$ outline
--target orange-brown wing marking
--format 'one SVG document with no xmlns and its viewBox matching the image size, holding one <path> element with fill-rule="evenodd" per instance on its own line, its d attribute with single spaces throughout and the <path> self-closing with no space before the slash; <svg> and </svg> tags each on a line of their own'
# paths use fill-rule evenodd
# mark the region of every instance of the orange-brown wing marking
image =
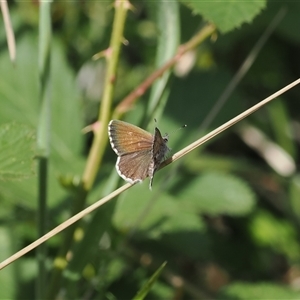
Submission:
<svg viewBox="0 0 300 300">
<path fill-rule="evenodd" d="M 111 145 L 113 149 L 118 155 L 122 155 L 126 153 L 151 149 L 153 142 L 153 135 L 146 131 L 134 125 L 118 120 L 112 120 L 109 124 L 109 136 Z"/>
</svg>

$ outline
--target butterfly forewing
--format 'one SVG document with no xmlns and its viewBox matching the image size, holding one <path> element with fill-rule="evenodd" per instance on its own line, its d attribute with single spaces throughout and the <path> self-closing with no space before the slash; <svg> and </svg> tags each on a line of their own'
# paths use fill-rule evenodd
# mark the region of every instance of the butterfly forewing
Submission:
<svg viewBox="0 0 300 300">
<path fill-rule="evenodd" d="M 109 124 L 109 136 L 111 144 L 113 149 L 118 155 L 122 155 L 126 153 L 134 152 L 138 149 L 142 151 L 145 150 L 149 150 L 152 148 L 153 140 L 153 135 L 146 131 L 134 125 L 118 120 L 112 120 Z"/>
</svg>

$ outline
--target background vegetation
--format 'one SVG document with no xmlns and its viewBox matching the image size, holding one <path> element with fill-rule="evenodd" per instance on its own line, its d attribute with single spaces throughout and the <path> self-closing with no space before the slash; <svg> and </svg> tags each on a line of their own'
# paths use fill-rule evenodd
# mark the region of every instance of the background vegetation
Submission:
<svg viewBox="0 0 300 300">
<path fill-rule="evenodd" d="M 169 145 L 174 153 L 190 143 L 299 77 L 300 2 L 253 1 L 219 2 L 167 1 L 131 1 L 131 7 L 120 8 L 125 1 L 88 1 L 57 1 L 45 6 L 34 1 L 11 1 L 9 5 L 17 46 L 16 63 L 10 62 L 3 25 L 0 31 L 0 261 L 4 260 L 77 212 L 124 184 L 114 169 L 116 158 L 107 141 L 106 124 L 114 116 L 153 131 L 155 117 L 161 131 L 170 133 Z M 32 251 L 0 271 L 0 299 L 58 298 L 63 299 L 132 299 L 147 282 L 136 298 L 161 299 L 300 299 L 300 229 L 299 122 L 300 106 L 296 87 L 213 140 L 156 174 L 152 193 L 148 188 L 148 181 L 135 186 L 68 229 L 52 238 L 36 252 Z M 174 66 L 168 68 L 129 107 L 123 99 L 178 52 L 178 46 L 189 41 L 211 26 L 208 21 L 217 27 L 192 46 Z M 82 134 L 81 129 L 100 120 L 100 134 Z M 151 275 L 166 261 L 166 265 L 154 278 L 155 284 L 149 289 Z M 91 159 L 90 149 L 94 147 L 99 140 L 96 160 Z M 104 51 L 111 45 L 119 45 L 120 53 Z M 185 130 L 176 131 L 183 123 L 189 125 Z M 100 51 L 99 59 L 92 61 L 92 56 Z M 252 60 L 249 66 L 239 71 L 242 65 Z M 118 34 L 115 40 L 111 39 L 113 30 Z M 120 113 L 120 102 L 125 108 Z M 92 169 L 86 168 L 90 161 Z"/>
</svg>

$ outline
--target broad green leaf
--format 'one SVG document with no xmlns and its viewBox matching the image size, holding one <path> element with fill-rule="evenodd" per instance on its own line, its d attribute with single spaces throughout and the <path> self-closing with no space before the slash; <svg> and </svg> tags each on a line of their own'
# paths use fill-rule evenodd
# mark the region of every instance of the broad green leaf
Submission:
<svg viewBox="0 0 300 300">
<path fill-rule="evenodd" d="M 51 90 L 52 101 L 51 106 L 51 147 L 49 171 L 49 203 L 53 204 L 63 198 L 66 194 L 65 190 L 61 187 L 58 181 L 58 177 L 67 173 L 71 175 L 80 173 L 82 169 L 82 159 L 81 155 L 82 139 L 82 135 L 80 131 L 82 127 L 82 117 L 80 113 L 81 107 L 80 96 L 76 86 L 76 81 L 73 72 L 67 64 L 63 48 L 58 40 L 54 40 L 52 49 L 51 72 L 52 79 Z M 0 74 L 1 78 L 0 85 L 0 125 L 15 120 L 36 128 L 37 124 L 39 109 L 38 92 L 38 83 L 37 38 L 30 35 L 25 35 L 18 42 L 18 54 L 15 68 L 7 58 L 7 52 L 0 53 Z M 19 201 L 24 201 L 31 206 L 35 206 L 36 192 L 36 179 L 30 179 L 25 182 L 17 182 L 13 185 L 7 184 L 1 187 L 1 195 L 10 202 Z"/>
<path fill-rule="evenodd" d="M 255 197 L 249 186 L 242 180 L 237 177 L 227 174 L 212 172 L 208 172 L 192 181 L 191 183 L 186 185 L 180 192 L 178 196 L 190 210 L 195 210 L 201 213 L 216 215 L 217 214 L 240 215 L 244 215 L 250 213 L 255 204 Z"/>
<path fill-rule="evenodd" d="M 74 161 L 74 155 L 81 152 L 81 147 L 82 135 L 80 131 L 82 128 L 82 117 L 80 111 L 81 107 L 79 91 L 76 86 L 76 82 L 74 74 L 67 64 L 63 48 L 58 40 L 54 40 L 53 44 L 51 65 L 52 87 L 51 93 L 52 97 L 52 106 L 51 125 L 52 139 L 51 143 L 52 147 L 52 156 L 61 163 L 68 161 L 73 167 Z M 18 44 L 18 55 L 17 66 L 14 68 L 7 59 L 7 53 L 0 55 L 0 62 L 1 66 L 0 73 L 2 79 L 0 83 L 0 102 L 1 106 L 0 117 L 0 124 L 16 119 L 20 122 L 30 124 L 35 128 L 37 124 L 38 112 L 39 112 L 38 93 L 37 39 L 29 35 L 20 40 Z M 30 76 L 27 75 L 30 69 Z"/>
<path fill-rule="evenodd" d="M 187 5 L 192 9 L 195 14 L 200 14 L 206 20 L 215 24 L 222 33 L 225 33 L 236 28 L 241 26 L 241 24 L 251 22 L 256 15 L 260 13 L 262 9 L 264 9 L 266 5 L 266 1 L 263 0 L 259 1 L 246 1 L 240 0 L 232 1 L 219 1 L 215 0 L 207 1 L 201 1 L 179 0 L 183 3 Z"/>
<path fill-rule="evenodd" d="M 55 40 L 52 52 L 53 59 L 52 62 L 52 79 L 53 83 L 52 94 L 53 99 L 52 110 L 52 127 L 51 144 L 53 153 L 52 155 L 58 172 L 76 172 L 81 171 L 82 161 L 81 156 L 83 137 L 81 130 L 83 126 L 82 106 L 81 106 L 79 90 L 78 90 L 75 77 L 73 72 L 69 67 L 64 53 L 64 49 L 59 41 Z"/>
<path fill-rule="evenodd" d="M 285 299 L 300 299 L 300 292 L 292 290 L 291 288 L 282 285 L 278 285 L 269 283 L 250 283 L 236 282 L 224 288 L 217 298 L 222 300 L 229 299 L 234 299 L 238 300 L 249 299 L 263 300 L 268 299 L 276 299 L 280 300 Z"/>
<path fill-rule="evenodd" d="M 195 232 L 203 230 L 203 224 L 195 211 L 186 210 L 184 201 L 179 201 L 165 194 L 161 194 L 154 199 L 153 193 L 150 192 L 146 183 L 143 184 L 135 186 L 118 201 L 114 217 L 114 221 L 117 227 L 127 230 L 136 229 L 140 231 L 144 231 L 153 238 L 157 238 L 163 234 L 186 231 L 195 231 Z"/>
<path fill-rule="evenodd" d="M 176 77 L 172 82 L 172 89 L 170 95 L 170 99 L 167 104 L 166 109 L 166 115 L 175 120 L 181 125 L 186 124 L 188 125 L 187 129 L 183 130 L 185 138 L 189 140 L 189 142 L 193 142 L 195 138 L 191 139 L 191 134 L 189 134 L 193 128 L 198 135 L 201 122 L 213 108 L 217 100 L 228 84 L 232 75 L 221 67 L 216 71 L 200 71 L 194 70 L 182 79 Z M 234 93 L 230 99 L 219 113 L 217 119 L 213 121 L 210 125 L 213 129 L 243 111 L 245 103 L 241 99 L 241 95 L 238 93 Z M 173 148 L 172 141 L 177 134 L 174 134 L 170 139 L 169 145 Z"/>
<path fill-rule="evenodd" d="M 30 177 L 34 175 L 34 171 L 33 167 L 34 163 L 35 147 L 35 134 L 32 128 L 31 128 L 26 125 L 13 123 L 9 123 L 0 126 L 0 179 L 5 181 L 10 180 L 17 180 Z"/>
<path fill-rule="evenodd" d="M 280 220 L 276 218 L 266 211 L 261 211 L 256 213 L 253 217 L 250 227 L 251 232 L 254 240 L 260 247 L 272 247 L 275 252 L 283 254 L 290 258 L 292 260 L 299 260 L 300 256 L 300 246 L 297 240 L 297 233 L 293 226 L 289 222 L 285 220 Z"/>
</svg>

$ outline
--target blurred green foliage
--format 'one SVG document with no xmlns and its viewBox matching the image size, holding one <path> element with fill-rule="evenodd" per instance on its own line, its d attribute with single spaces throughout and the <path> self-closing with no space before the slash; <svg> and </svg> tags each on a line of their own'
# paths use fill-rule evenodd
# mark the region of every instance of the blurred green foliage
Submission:
<svg viewBox="0 0 300 300">
<path fill-rule="evenodd" d="M 131 299 L 136 295 L 148 299 L 300 299 L 300 234 L 300 195 L 298 167 L 300 105 L 298 100 L 299 88 L 296 87 L 242 122 L 155 175 L 153 191 L 148 191 L 148 181 L 133 187 L 80 222 L 74 236 L 74 242 L 68 253 L 68 262 L 56 293 L 62 299 Z M 180 62 L 157 80 L 124 117 L 127 121 L 153 131 L 155 117 L 161 130 L 171 133 L 169 145 L 174 153 L 203 135 L 296 79 L 300 71 L 299 48 L 300 41 L 299 26 L 300 2 L 253 1 L 206 1 L 131 1 L 133 9 L 128 12 L 124 35 L 125 42 L 120 55 L 114 97 L 115 106 L 144 79 L 175 54 L 179 45 L 186 42 L 205 26 L 207 20 L 217 25 L 218 34 L 186 54 Z M 110 40 L 114 15 L 113 1 L 53 1 L 52 6 L 53 40 L 51 46 L 51 146 L 48 183 L 48 230 L 70 217 L 75 191 L 72 186 L 81 177 L 92 140 L 92 134 L 83 135 L 80 129 L 96 121 L 104 83 L 106 59 L 92 60 L 94 54 L 107 48 Z M 15 66 L 9 61 L 4 26 L 0 27 L 0 252 L 1 261 L 37 238 L 37 176 L 34 165 L 35 148 L 34 141 L 39 117 L 38 80 L 38 31 L 39 7 L 36 1 L 15 1 L 9 4 L 17 45 L 17 57 Z M 34 281 L 39 276 L 35 256 L 32 252 L 0 271 L 0 299 L 34 299 Z M 254 61 L 253 65 L 240 81 L 213 119 L 203 129 L 202 124 L 258 40 L 279 13 L 283 15 Z M 88 194 L 88 203 L 94 202 L 121 184 L 114 167 L 116 156 L 108 146 L 93 190 Z M 60 234 L 48 241 L 48 277 L 53 273 L 52 265 L 62 245 L 64 234 Z M 257 135 L 246 136 L 253 128 L 265 138 L 259 141 Z M 189 125 L 186 129 L 175 131 L 183 124 Z M 166 260 L 167 266 L 155 273 Z"/>
</svg>

